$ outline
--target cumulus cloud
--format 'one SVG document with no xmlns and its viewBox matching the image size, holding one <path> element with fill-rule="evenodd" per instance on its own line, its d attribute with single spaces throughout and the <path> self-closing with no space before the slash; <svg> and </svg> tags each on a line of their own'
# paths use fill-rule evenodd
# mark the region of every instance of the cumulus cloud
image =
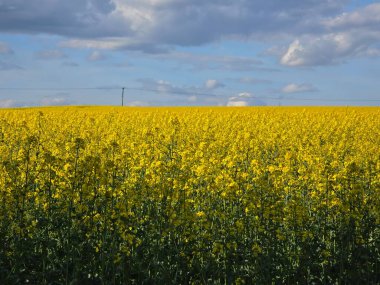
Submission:
<svg viewBox="0 0 380 285">
<path fill-rule="evenodd" d="M 42 99 L 38 105 L 47 106 L 60 106 L 71 105 L 74 103 L 69 98 L 65 97 L 61 97 L 47 96 Z"/>
<path fill-rule="evenodd" d="M 288 49 L 285 54 L 281 57 L 281 64 L 289 66 L 305 66 L 326 65 L 335 64 L 343 62 L 346 58 L 358 56 L 378 56 L 379 48 L 372 48 L 371 44 L 380 40 L 380 33 L 369 33 L 362 31 L 364 32 L 358 34 L 347 32 L 345 33 L 329 34 L 314 38 L 306 37 L 301 40 L 296 40 L 290 44 Z"/>
<path fill-rule="evenodd" d="M 310 84 L 300 84 L 290 83 L 282 88 L 281 91 L 283 93 L 289 94 L 293 93 L 297 93 L 314 92 L 318 90 L 312 85 Z"/>
<path fill-rule="evenodd" d="M 0 108 L 8 108 L 17 107 L 18 105 L 17 101 L 10 99 L 2 99 L 4 100 L 0 100 Z"/>
<path fill-rule="evenodd" d="M 243 106 L 263 106 L 267 105 L 266 102 L 256 97 L 256 96 L 249 92 L 241 92 L 234 96 L 228 98 L 228 100 L 226 104 L 226 106 L 236 106 L 234 107 Z"/>
<path fill-rule="evenodd" d="M 284 2 L 257 0 L 244 0 L 232 1 L 228 0 L 208 1 L 193 0 L 189 1 L 159 0 L 70 0 L 62 1 L 40 0 L 1 0 L 0 5 L 0 32 L 25 33 L 44 33 L 65 36 L 62 46 L 76 48 L 135 50 L 153 54 L 161 54 L 171 52 L 173 46 L 194 46 L 227 39 L 265 40 L 271 42 L 285 41 L 289 43 L 285 50 L 281 49 L 280 63 L 287 66 L 305 66 L 335 64 L 354 56 L 379 56 L 380 52 L 380 3 L 375 3 L 348 13 L 342 13 L 350 0 L 330 0 L 326 1 L 304 0 L 292 0 Z M 208 68 L 219 67 L 234 69 L 247 70 L 257 67 L 258 61 L 241 59 L 219 58 L 219 63 L 205 63 Z M 8 49 L 0 44 L 0 51 Z M 198 59 L 198 64 L 202 64 L 202 59 Z M 187 61 L 186 57 L 182 56 L 182 60 Z"/>
<path fill-rule="evenodd" d="M 122 35 L 121 29 L 126 30 L 126 26 L 122 27 L 118 21 L 118 15 L 110 16 L 115 9 L 115 5 L 112 1 L 102 0 L 70 0 L 62 1 L 40 0 L 2 0 L 0 3 L 0 31 L 19 33 L 44 33 L 67 36 L 90 37 L 95 37 L 99 35 L 112 34 Z"/>
<path fill-rule="evenodd" d="M 206 89 L 210 90 L 215 89 L 222 87 L 226 86 L 225 85 L 217 80 L 213 79 L 208 79 L 205 83 L 205 85 L 204 83 Z"/>
<path fill-rule="evenodd" d="M 204 83 L 194 86 L 179 86 L 165 80 L 156 80 L 147 78 L 149 79 L 139 79 L 138 81 L 142 86 L 134 89 L 143 92 L 151 92 L 156 101 L 149 100 L 149 102 L 154 105 L 193 105 L 226 105 L 226 97 L 225 90 L 216 93 L 214 89 L 207 89 Z M 242 92 L 241 100 L 245 100 L 248 96 L 245 96 Z"/>
<path fill-rule="evenodd" d="M 315 29 L 315 25 L 321 16 L 327 17 L 341 11 L 348 0 L 332 0 L 326 1 L 304 0 L 292 0 L 284 2 L 257 0 L 240 0 L 236 1 L 224 0 L 213 1 L 135 0 L 130 1 L 120 0 L 70 0 L 62 1 L 40 0 L 2 0 L 0 4 L 0 31 L 18 33 L 45 33 L 64 36 L 73 39 L 84 40 L 101 39 L 106 46 L 108 39 L 114 47 L 114 39 L 122 38 L 124 42 L 121 46 L 135 45 L 135 48 L 145 49 L 149 46 L 154 47 L 158 45 L 181 45 L 186 46 L 203 44 L 232 37 L 251 38 L 277 38 L 281 35 L 296 34 Z"/>
<path fill-rule="evenodd" d="M 340 28 L 344 30 L 348 28 L 354 28 L 363 27 L 368 28 L 369 25 L 373 29 L 380 29 L 380 17 L 379 19 L 380 12 L 380 3 L 374 3 L 357 10 L 350 13 L 342 13 L 341 15 L 324 20 L 324 24 L 327 28 L 334 29 L 338 29 Z"/>
<path fill-rule="evenodd" d="M 194 95 L 192 96 L 190 96 L 186 99 L 190 102 L 197 102 L 198 101 L 198 97 Z"/>
<path fill-rule="evenodd" d="M 251 93 L 247 92 L 242 92 L 238 94 L 238 97 L 241 98 L 252 98 L 253 96 Z"/>
<path fill-rule="evenodd" d="M 128 102 L 126 105 L 126 106 L 137 107 L 149 106 L 150 104 L 148 102 L 142 101 L 130 101 L 132 102 Z"/>
<path fill-rule="evenodd" d="M 160 94 L 164 94 L 183 95 L 192 97 L 193 96 L 200 96 L 205 97 L 210 96 L 212 97 L 217 96 L 210 93 L 211 90 L 215 89 L 219 85 L 223 85 L 220 83 L 211 81 L 208 86 L 214 88 L 207 88 L 207 86 L 179 86 L 175 85 L 170 82 L 165 80 L 143 79 L 139 79 L 138 81 L 141 85 L 141 90 L 152 91 Z"/>
<path fill-rule="evenodd" d="M 327 20 L 323 20 L 321 26 L 325 29 L 323 33 L 319 35 L 305 35 L 293 41 L 282 55 L 280 59 L 281 64 L 289 66 L 306 66 L 336 64 L 343 62 L 345 59 L 360 56 L 379 56 L 380 52 L 380 17 L 378 16 L 380 12 L 380 3 L 370 5 L 351 13 L 345 13 Z"/>
<path fill-rule="evenodd" d="M 319 1 L 307 0 L 301 1 L 297 0 L 287 1 L 283 3 L 260 0 L 249 0 L 231 1 L 227 0 L 211 1 L 151 1 L 140 1 L 139 10 L 139 17 L 135 17 L 138 27 L 143 29 L 148 36 L 155 41 L 181 45 L 198 45 L 230 37 L 271 37 L 279 33 L 286 33 L 297 34 L 300 29 L 308 29 L 308 26 L 318 14 L 328 15 L 341 9 L 346 1 L 342 0 Z M 131 8 L 128 4 L 124 4 L 124 8 Z"/>
<path fill-rule="evenodd" d="M 337 63 L 345 54 L 348 55 L 351 45 L 347 41 L 349 40 L 343 35 L 329 34 L 321 37 L 306 37 L 301 41 L 297 39 L 289 45 L 289 47 L 285 54 L 280 59 L 281 64 L 289 66 L 304 66 L 325 65 Z"/>
<path fill-rule="evenodd" d="M 167 53 L 172 49 L 167 46 L 149 42 L 142 42 L 136 39 L 132 38 L 124 37 L 126 38 L 118 37 L 105 37 L 107 38 L 87 39 L 69 39 L 61 41 L 59 46 L 67 48 L 77 48 L 98 49 L 121 50 L 135 51 L 139 51 L 148 54 L 163 54 Z"/>
<path fill-rule="evenodd" d="M 99 51 L 95 50 L 96 51 L 92 51 L 88 56 L 87 59 L 90 61 L 101 61 L 105 59 L 106 59 L 105 55 Z"/>
<path fill-rule="evenodd" d="M 244 101 L 228 101 L 227 104 L 227 106 L 234 107 L 243 107 L 248 106 L 248 102 Z"/>
<path fill-rule="evenodd" d="M 141 89 L 147 91 L 151 91 L 159 93 L 186 94 L 184 95 L 189 94 L 187 88 L 179 87 L 174 85 L 167 81 L 163 80 L 157 80 L 151 79 L 145 78 L 147 79 L 140 79 L 137 81 L 141 83 Z"/>
<path fill-rule="evenodd" d="M 71 39 L 65 40 L 60 43 L 60 46 L 66 48 L 77 48 L 98 49 L 118 49 L 123 47 L 124 45 L 128 45 L 130 42 L 130 40 L 121 38 L 114 38 L 106 37 L 108 38 L 100 39 Z"/>
</svg>

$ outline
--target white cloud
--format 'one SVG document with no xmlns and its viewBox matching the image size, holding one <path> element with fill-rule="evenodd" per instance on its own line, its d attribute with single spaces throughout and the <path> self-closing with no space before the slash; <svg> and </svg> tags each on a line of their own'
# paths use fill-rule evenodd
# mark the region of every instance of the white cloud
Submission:
<svg viewBox="0 0 380 285">
<path fill-rule="evenodd" d="M 125 38 L 124 38 L 105 37 L 107 38 L 95 39 L 70 39 L 62 41 L 60 44 L 61 47 L 72 48 L 77 48 L 98 49 L 120 49 L 124 46 L 129 45 L 135 43 L 129 39 Z"/>
<path fill-rule="evenodd" d="M 348 13 L 342 13 L 348 0 L 317 1 L 313 0 L 297 0 L 281 4 L 259 0 L 225 1 L 193 1 L 149 0 L 131 1 L 115 0 L 106 2 L 108 9 L 88 9 L 84 7 L 84 14 L 93 16 L 95 22 L 87 25 L 80 22 L 79 29 L 83 29 L 82 33 L 74 32 L 60 45 L 66 47 L 79 48 L 136 50 L 153 54 L 160 54 L 170 52 L 173 46 L 194 46 L 231 38 L 238 39 L 260 40 L 265 39 L 269 42 L 280 42 L 285 40 L 291 43 L 286 46 L 268 47 L 267 54 L 279 56 L 281 64 L 287 66 L 307 66 L 337 64 L 356 56 L 378 56 L 380 47 L 380 3 L 376 3 L 360 8 Z M 241 58 L 219 57 L 216 62 L 198 55 L 193 64 L 201 68 L 239 70 L 248 70 L 257 69 L 260 61 L 250 58 Z M 171 56 L 183 61 L 193 60 L 188 56 L 177 54 Z M 64 9 L 65 12 L 76 14 L 71 10 Z M 56 30 L 56 34 L 64 34 L 63 31 Z M 89 4 L 98 1 L 88 0 Z"/>
<path fill-rule="evenodd" d="M 59 44 L 60 47 L 69 48 L 99 49 L 116 50 L 123 50 L 140 51 L 144 53 L 151 54 L 163 54 L 169 52 L 170 48 L 157 44 L 149 42 L 143 42 L 134 38 L 122 37 L 117 38 L 113 37 L 104 37 L 106 38 L 90 39 L 70 39 L 61 41 Z"/>
<path fill-rule="evenodd" d="M 241 92 L 243 93 L 239 93 L 238 96 L 240 98 L 252 98 L 253 96 L 251 93 L 247 92 Z"/>
<path fill-rule="evenodd" d="M 248 102 L 244 101 L 228 101 L 227 104 L 227 106 L 234 107 L 243 107 L 248 106 Z"/>
<path fill-rule="evenodd" d="M 158 92 L 162 92 L 164 93 L 169 92 L 173 92 L 175 88 L 167 81 L 163 80 L 157 80 L 156 83 L 156 89 Z"/>
<path fill-rule="evenodd" d="M 379 14 L 380 16 L 380 3 L 374 3 L 357 10 L 350 13 L 343 13 L 339 16 L 327 19 L 323 22 L 326 27 L 332 29 L 341 28 L 345 29 L 350 28 L 364 27 L 368 27 L 368 24 L 374 28 L 379 28 L 380 19 Z"/>
<path fill-rule="evenodd" d="M 312 0 L 296 1 L 284 4 L 273 4 L 258 0 L 232 2 L 225 0 L 215 2 L 203 1 L 162 1 L 144 0 L 127 2 L 120 0 L 114 0 L 112 9 L 99 18 L 99 24 L 102 28 L 98 30 L 98 36 L 72 37 L 62 43 L 62 46 L 75 48 L 80 47 L 99 49 L 118 49 L 137 50 L 154 54 L 169 52 L 172 45 L 193 46 L 230 38 L 260 40 L 264 38 L 274 41 L 294 38 L 287 47 L 270 47 L 266 53 L 273 54 L 279 54 L 281 64 L 287 66 L 309 66 L 335 64 L 356 56 L 378 56 L 380 41 L 380 20 L 378 16 L 380 9 L 380 3 L 376 3 L 349 13 L 337 13 L 343 11 L 344 6 L 349 1 L 343 0 L 316 1 Z M 202 68 L 220 68 L 232 70 L 248 70 L 257 69 L 261 62 L 252 58 L 220 57 L 215 60 L 197 55 L 195 60 L 192 64 Z M 193 60 L 187 55 L 178 53 L 170 56 L 183 61 Z M 127 27 L 124 32 L 120 30 L 120 26 Z M 124 23 L 121 25 L 110 25 L 110 23 Z M 215 25 L 216 21 L 222 24 Z"/>
<path fill-rule="evenodd" d="M 15 100 L 9 99 L 2 99 L 4 100 L 0 100 L 0 108 L 10 108 L 18 106 L 17 102 Z"/>
<path fill-rule="evenodd" d="M 348 0 L 331 0 L 327 1 L 303 0 L 296 0 L 284 2 L 278 2 L 258 0 L 245 0 L 233 1 L 229 0 L 207 1 L 195 0 L 191 1 L 177 0 L 81 0 L 52 1 L 48 0 L 2 0 L 0 8 L 0 31 L 19 33 L 39 33 L 60 35 L 70 39 L 75 39 L 87 41 L 117 38 L 134 42 L 141 48 L 147 47 L 146 44 L 155 45 L 172 45 L 193 46 L 230 38 L 276 38 L 288 34 L 300 34 L 300 32 L 312 30 L 320 17 L 330 15 L 342 10 Z"/>
<path fill-rule="evenodd" d="M 143 79 L 139 79 L 138 82 L 140 82 L 142 86 L 141 85 L 141 89 L 154 92 L 158 94 L 166 94 L 174 96 L 177 95 L 181 96 L 186 95 L 191 96 L 195 94 L 193 93 L 197 93 L 198 89 L 196 87 L 178 86 L 175 85 L 170 82 L 165 80 Z"/>
<path fill-rule="evenodd" d="M 211 89 L 215 89 L 221 87 L 222 87 L 226 86 L 222 83 L 214 79 L 210 79 L 206 81 L 204 85 L 205 85 L 205 88 L 211 90 Z"/>
<path fill-rule="evenodd" d="M 301 40 L 298 39 L 291 43 L 286 53 L 280 59 L 281 64 L 289 66 L 302 66 L 325 65 L 340 63 L 346 59 L 359 56 L 374 56 L 378 55 L 378 48 L 371 47 L 371 45 L 380 40 L 380 31 L 375 33 L 367 32 L 364 31 L 357 34 L 354 32 L 348 32 L 332 34 L 327 34 L 320 37 L 305 37 Z"/>
<path fill-rule="evenodd" d="M 92 51 L 88 56 L 87 59 L 90 61 L 100 61 L 105 59 L 106 58 L 104 54 L 99 51 L 95 50 L 96 51 Z"/>
<path fill-rule="evenodd" d="M 150 1 L 140 1 L 140 5 L 130 5 L 123 1 L 119 0 L 120 7 L 124 7 L 124 10 L 129 11 L 125 16 L 131 19 L 140 33 L 148 37 L 155 42 L 180 45 L 198 45 L 228 38 L 274 38 L 288 34 L 299 34 L 300 31 L 313 29 L 312 24 L 322 15 L 329 15 L 342 9 L 346 0 L 329 0 L 327 4 L 323 1 L 307 0 L 301 1 L 297 0 L 284 3 L 259 0 L 250 0 L 232 1 L 228 0 L 208 1 L 161 1 L 155 5 Z"/>
<path fill-rule="evenodd" d="M 281 90 L 282 93 L 290 94 L 291 93 L 298 93 L 309 92 L 313 92 L 317 90 L 313 85 L 309 84 L 298 84 L 292 83 L 283 87 Z"/>
<path fill-rule="evenodd" d="M 379 57 L 380 55 L 380 48 L 368 48 L 365 53 L 365 55 L 369 56 L 370 57 Z"/>
<path fill-rule="evenodd" d="M 184 95 L 190 98 L 195 98 L 191 96 L 196 96 L 199 98 L 211 97 L 215 97 L 215 95 L 211 94 L 210 89 L 207 89 L 206 86 L 179 86 L 175 85 L 170 82 L 165 80 L 143 79 L 139 79 L 138 82 L 140 82 L 142 86 L 141 87 L 142 90 L 152 91 L 161 94 L 165 94 L 175 96 L 179 96 L 184 97 Z"/>
<path fill-rule="evenodd" d="M 142 101 L 133 101 L 128 103 L 127 102 L 126 106 L 137 107 L 149 106 L 149 103 Z"/>
<path fill-rule="evenodd" d="M 135 88 L 143 92 L 148 92 L 156 99 L 148 101 L 153 105 L 189 105 L 187 104 L 203 106 L 208 105 L 226 105 L 226 95 L 218 92 L 213 92 L 214 90 L 207 89 L 204 83 L 194 86 L 182 86 L 176 85 L 171 82 L 164 80 L 156 80 L 147 78 L 136 80 L 142 85 L 138 88 Z M 246 98 L 241 97 L 241 101 Z"/>
<path fill-rule="evenodd" d="M 303 46 L 301 45 L 299 40 L 297 39 L 289 45 L 289 47 L 285 54 L 281 57 L 281 64 L 285 65 L 294 66 L 300 65 L 304 65 L 304 61 L 302 58 L 302 54 L 305 50 Z"/>
<path fill-rule="evenodd" d="M 231 97 L 229 97 L 227 103 L 224 105 L 229 106 L 263 106 L 267 105 L 266 102 L 259 98 L 258 98 L 253 94 L 249 92 L 243 92 Z"/>
<path fill-rule="evenodd" d="M 280 43 L 285 40 L 290 43 L 283 52 L 281 48 L 272 49 L 271 53 L 280 53 L 280 63 L 287 66 L 306 66 L 332 64 L 338 63 L 355 56 L 378 56 L 380 47 L 380 3 L 374 3 L 347 13 L 342 13 L 350 0 L 330 0 L 326 1 L 304 0 L 281 1 L 247 0 L 232 1 L 228 0 L 209 1 L 159 0 L 94 0 L 78 1 L 70 0 L 62 1 L 40 0 L 31 1 L 25 0 L 3 0 L 0 6 L 0 32 L 17 33 L 41 33 L 65 36 L 61 46 L 77 48 L 136 50 L 154 54 L 168 53 L 176 46 L 193 46 L 231 39 L 273 42 Z M 244 58 L 220 58 L 215 63 L 198 57 L 198 66 L 239 70 L 250 70 L 257 67 L 260 61 Z M 40 53 L 40 58 L 58 58 L 63 55 L 55 51 Z M 8 49 L 0 44 L 0 51 Z M 190 59 L 182 56 L 183 61 Z"/>
<path fill-rule="evenodd" d="M 253 98 L 253 96 L 251 93 L 247 92 L 242 92 L 238 94 L 238 95 L 230 97 L 226 105 L 229 106 L 248 106 L 250 105 L 248 101 L 251 98 Z"/>
<path fill-rule="evenodd" d="M 190 102 L 197 102 L 198 98 L 197 96 L 193 95 L 194 96 L 190 96 L 186 99 Z"/>
<path fill-rule="evenodd" d="M 305 35 L 293 41 L 282 55 L 280 59 L 281 64 L 289 66 L 304 66 L 323 65 L 340 63 L 349 58 L 364 56 L 379 56 L 380 34 L 380 3 L 373 4 L 353 12 L 349 13 L 345 13 L 338 16 L 321 21 L 321 27 L 326 30 L 320 35 Z"/>
<path fill-rule="evenodd" d="M 46 97 L 41 100 L 39 105 L 48 106 L 57 106 L 72 105 L 73 103 L 72 101 L 67 98 L 63 97 Z"/>
</svg>

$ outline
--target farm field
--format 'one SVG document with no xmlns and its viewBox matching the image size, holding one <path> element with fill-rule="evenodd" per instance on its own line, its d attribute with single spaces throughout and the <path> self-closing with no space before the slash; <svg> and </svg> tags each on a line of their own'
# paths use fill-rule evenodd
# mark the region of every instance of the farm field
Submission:
<svg viewBox="0 0 380 285">
<path fill-rule="evenodd" d="M 55 108 L 0 109 L 0 284 L 305 284 L 380 284 L 380 107 L 284 107 L 206 108 L 53 107 Z"/>
</svg>

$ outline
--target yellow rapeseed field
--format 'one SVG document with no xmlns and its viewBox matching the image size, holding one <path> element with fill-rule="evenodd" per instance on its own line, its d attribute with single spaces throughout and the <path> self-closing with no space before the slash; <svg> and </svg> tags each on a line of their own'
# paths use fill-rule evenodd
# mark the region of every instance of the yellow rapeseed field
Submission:
<svg viewBox="0 0 380 285">
<path fill-rule="evenodd" d="M 380 284 L 380 108 L 334 107 L 171 108 L 56 107 L 52 108 L 0 109 L 0 284 L 316 284 Z"/>
</svg>

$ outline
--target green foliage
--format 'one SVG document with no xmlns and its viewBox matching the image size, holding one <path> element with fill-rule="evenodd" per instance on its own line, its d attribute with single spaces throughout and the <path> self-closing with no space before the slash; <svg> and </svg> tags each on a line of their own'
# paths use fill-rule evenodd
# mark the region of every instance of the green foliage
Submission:
<svg viewBox="0 0 380 285">
<path fill-rule="evenodd" d="M 0 284 L 380 284 L 380 179 L 379 138 L 376 134 L 380 126 L 378 109 L 347 110 L 313 109 L 302 112 L 297 109 L 269 109 L 210 109 L 168 109 L 158 110 L 130 109 L 80 110 L 74 109 L 5 111 L 0 113 L 0 198 Z"/>
</svg>

